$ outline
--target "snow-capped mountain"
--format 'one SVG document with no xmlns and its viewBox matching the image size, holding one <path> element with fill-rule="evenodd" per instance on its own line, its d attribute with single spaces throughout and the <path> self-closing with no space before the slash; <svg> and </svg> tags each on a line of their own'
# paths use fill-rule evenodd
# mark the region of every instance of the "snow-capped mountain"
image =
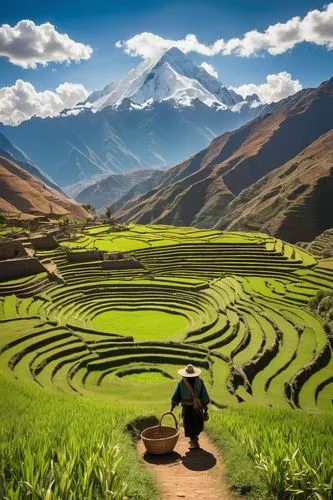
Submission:
<svg viewBox="0 0 333 500">
<path fill-rule="evenodd" d="M 94 92 L 71 113 L 63 112 L 60 116 L 51 118 L 32 118 L 15 127 L 0 126 L 0 131 L 26 152 L 35 164 L 39 166 L 63 188 L 85 186 L 112 174 L 117 175 L 138 169 L 166 168 L 176 164 L 207 146 L 212 139 L 226 131 L 234 130 L 264 111 L 264 107 L 244 100 L 235 92 L 226 88 L 222 83 L 203 68 L 197 66 L 177 48 L 173 48 L 153 60 L 144 61 L 120 82 L 111 82 L 102 90 Z"/>
<path fill-rule="evenodd" d="M 198 67 L 177 48 L 171 48 L 160 57 L 144 61 L 128 73 L 123 80 L 109 84 L 101 91 L 94 92 L 88 97 L 87 104 L 96 110 L 100 110 L 107 106 L 119 106 L 124 99 L 130 99 L 134 108 L 150 106 L 153 102 L 172 101 L 179 106 L 191 106 L 194 100 L 198 100 L 210 107 L 215 107 L 225 109 L 243 101 L 242 97 L 232 90 L 228 90 L 219 80 L 210 74 L 202 67 Z"/>
</svg>

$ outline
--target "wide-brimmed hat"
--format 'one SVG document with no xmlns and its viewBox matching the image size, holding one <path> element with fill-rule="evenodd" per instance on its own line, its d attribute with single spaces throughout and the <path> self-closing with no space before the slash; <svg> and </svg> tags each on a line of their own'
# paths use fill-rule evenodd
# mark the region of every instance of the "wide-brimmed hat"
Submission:
<svg viewBox="0 0 333 500">
<path fill-rule="evenodd" d="M 200 375 L 201 373 L 201 369 L 193 366 L 192 364 L 188 364 L 186 367 L 179 370 L 178 373 L 180 375 L 183 377 L 187 377 L 188 378 L 192 377 L 196 377 Z"/>
</svg>

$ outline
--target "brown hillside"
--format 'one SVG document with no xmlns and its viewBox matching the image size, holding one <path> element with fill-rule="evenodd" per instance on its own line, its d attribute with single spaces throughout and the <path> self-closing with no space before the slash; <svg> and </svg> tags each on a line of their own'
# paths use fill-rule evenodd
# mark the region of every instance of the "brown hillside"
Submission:
<svg viewBox="0 0 333 500">
<path fill-rule="evenodd" d="M 216 228 L 236 230 L 258 230 L 272 234 L 292 242 L 312 240 L 316 235 L 333 226 L 333 129 L 315 141 L 301 153 L 281 167 L 273 171 L 245 190 L 231 202 L 224 216 L 217 224 Z"/>
<path fill-rule="evenodd" d="M 89 213 L 81 206 L 77 203 L 63 196 L 58 192 L 47 186 L 40 180 L 32 175 L 22 168 L 15 162 L 0 156 L 0 211 L 8 213 L 21 213 L 27 215 L 47 215 L 56 216 L 69 215 L 74 219 L 86 219 L 90 217 Z"/>
<path fill-rule="evenodd" d="M 333 78 L 314 89 L 303 90 L 276 106 L 274 113 L 268 114 L 253 121 L 234 132 L 225 134 L 215 139 L 210 146 L 188 160 L 164 173 L 154 180 L 154 189 L 132 200 L 120 200 L 115 206 L 115 216 L 127 221 L 133 221 L 145 223 L 168 223 L 180 225 L 192 225 L 200 227 L 209 227 L 216 224 L 222 217 L 229 203 L 242 191 L 273 170 L 280 167 L 297 155 L 319 137 L 329 131 L 333 126 Z"/>
</svg>

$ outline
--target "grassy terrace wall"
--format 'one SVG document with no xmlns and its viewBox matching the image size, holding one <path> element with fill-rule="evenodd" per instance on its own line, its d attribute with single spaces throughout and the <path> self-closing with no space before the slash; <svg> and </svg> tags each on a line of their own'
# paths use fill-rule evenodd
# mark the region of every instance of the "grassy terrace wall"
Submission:
<svg viewBox="0 0 333 500">
<path fill-rule="evenodd" d="M 254 409 L 259 405 L 278 410 L 305 409 L 316 413 L 332 411 L 333 389 L 332 337 L 325 331 L 322 321 L 307 308 L 308 301 L 321 290 L 331 290 L 333 285 L 333 268 L 317 262 L 308 252 L 261 233 L 233 233 L 162 226 L 144 226 L 132 225 L 127 232 L 112 233 L 107 225 L 87 229 L 75 242 L 62 242 L 58 248 L 37 251 L 39 261 L 54 260 L 64 283 L 49 282 L 45 274 L 0 283 L 0 371 L 20 381 L 31 382 L 37 390 L 45 389 L 74 396 L 79 395 L 108 402 L 116 401 L 129 408 L 137 407 L 144 411 L 164 411 L 177 379 L 177 369 L 190 361 L 201 368 L 217 414 L 212 420 L 214 434 L 219 424 L 218 409 L 230 407 L 237 411 L 241 408 Z M 101 260 L 78 262 L 68 261 L 66 249 L 76 250 L 122 252 L 129 258 L 135 258 L 143 267 L 118 269 L 103 269 Z M 258 443 L 254 441 L 249 453 L 255 456 Z M 231 433 L 236 432 L 231 413 L 229 424 Z"/>
</svg>

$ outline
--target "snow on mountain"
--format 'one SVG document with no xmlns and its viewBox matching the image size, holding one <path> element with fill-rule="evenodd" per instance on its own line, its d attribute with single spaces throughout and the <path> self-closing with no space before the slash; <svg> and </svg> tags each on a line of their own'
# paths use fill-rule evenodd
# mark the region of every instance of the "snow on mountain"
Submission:
<svg viewBox="0 0 333 500">
<path fill-rule="evenodd" d="M 130 99 L 133 104 L 133 109 L 149 105 L 154 102 L 172 101 L 179 106 L 191 106 L 193 101 L 198 100 L 210 107 L 216 107 L 223 110 L 244 100 L 237 93 L 223 86 L 219 80 L 210 74 L 202 67 L 198 67 L 177 48 L 171 48 L 160 57 L 152 60 L 147 60 L 138 65 L 135 69 L 131 70 L 123 80 L 109 84 L 101 91 L 95 92 L 89 96 L 86 105 L 97 111 L 107 106 L 118 107 L 124 99 Z"/>
<path fill-rule="evenodd" d="M 220 82 L 203 68 L 197 66 L 180 50 L 173 48 L 153 60 L 144 61 L 121 81 L 109 83 L 104 89 L 91 94 L 86 102 L 82 103 L 72 110 L 53 118 L 33 118 L 16 127 L 0 126 L 0 130 L 27 153 L 35 164 L 43 166 L 51 177 L 63 188 L 70 186 L 72 191 L 79 182 L 87 183 L 106 174 L 119 174 L 135 169 L 165 168 L 179 163 L 199 150 L 205 148 L 212 139 L 224 132 L 236 129 L 262 112 L 264 107 L 255 107 Z"/>
</svg>

